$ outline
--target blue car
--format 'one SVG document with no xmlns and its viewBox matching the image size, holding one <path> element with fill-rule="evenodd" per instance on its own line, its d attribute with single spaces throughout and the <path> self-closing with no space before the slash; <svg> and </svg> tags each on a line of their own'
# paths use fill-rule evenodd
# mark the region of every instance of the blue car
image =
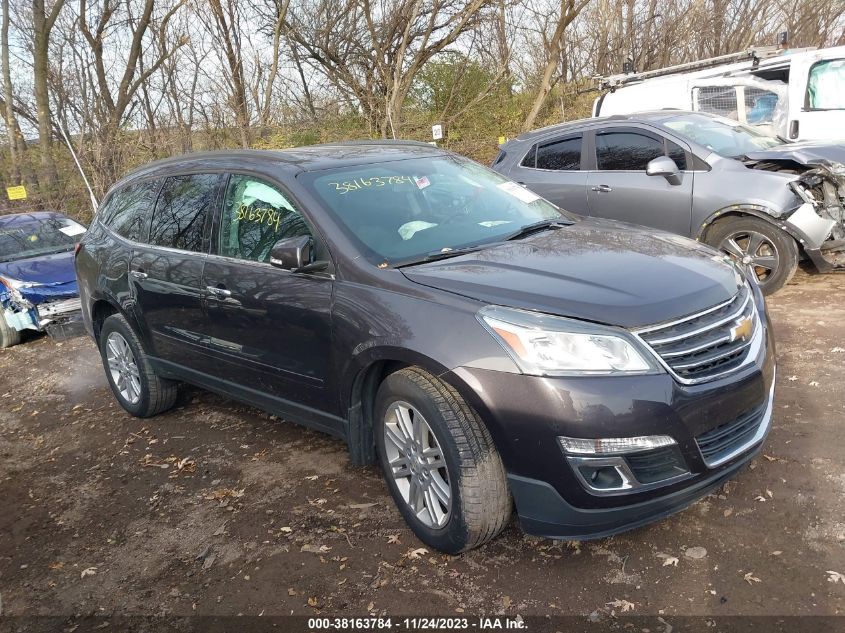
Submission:
<svg viewBox="0 0 845 633">
<path fill-rule="evenodd" d="M 0 349 L 19 343 L 22 330 L 43 331 L 78 320 L 80 308 L 78 289 L 74 267 L 74 250 L 86 230 L 83 225 L 59 213 L 50 211 L 0 216 Z"/>
</svg>

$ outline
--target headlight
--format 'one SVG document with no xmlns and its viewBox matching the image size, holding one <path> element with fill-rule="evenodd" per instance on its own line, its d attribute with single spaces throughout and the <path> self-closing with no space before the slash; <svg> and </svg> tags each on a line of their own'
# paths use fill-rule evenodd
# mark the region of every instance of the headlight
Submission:
<svg viewBox="0 0 845 633">
<path fill-rule="evenodd" d="M 489 305 L 478 312 L 478 319 L 499 342 L 525 374 L 548 376 L 592 374 L 602 375 L 624 373 L 640 374 L 657 372 L 660 368 L 623 333 L 613 329 L 564 318 Z"/>
</svg>

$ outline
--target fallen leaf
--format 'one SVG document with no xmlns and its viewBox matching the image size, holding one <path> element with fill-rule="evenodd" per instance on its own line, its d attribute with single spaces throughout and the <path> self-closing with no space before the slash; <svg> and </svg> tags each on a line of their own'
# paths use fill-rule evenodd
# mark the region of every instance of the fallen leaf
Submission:
<svg viewBox="0 0 845 633">
<path fill-rule="evenodd" d="M 311 476 L 306 476 L 305 479 L 310 481 L 314 481 L 318 479 L 318 475 L 313 475 Z"/>
<path fill-rule="evenodd" d="M 387 540 L 388 544 L 401 544 L 400 538 L 398 534 L 396 535 L 390 535 Z"/>
<path fill-rule="evenodd" d="M 723 512 L 723 516 L 727 518 L 728 517 L 732 515 L 733 511 L 733 509 L 732 508 L 728 508 Z"/>
<path fill-rule="evenodd" d="M 754 576 L 754 572 L 749 572 L 744 575 L 744 580 L 750 585 L 754 583 L 758 583 L 762 582 L 758 577 Z"/>
<path fill-rule="evenodd" d="M 605 604 L 612 607 L 621 609 L 622 612 L 626 612 L 631 611 L 635 608 L 635 604 L 630 602 L 626 600 L 621 600 L 617 599 L 613 601 Z"/>
<path fill-rule="evenodd" d="M 65 564 L 64 562 L 56 562 L 49 564 L 48 567 L 53 570 L 59 570 L 63 568 Z"/>
<path fill-rule="evenodd" d="M 288 594 L 289 596 L 293 596 L 297 595 L 297 593 L 293 588 L 289 588 L 288 590 Z"/>
<path fill-rule="evenodd" d="M 322 545 L 317 546 L 310 544 L 306 544 L 301 547 L 300 551 L 318 554 L 324 554 L 328 552 L 332 549 L 330 546 Z"/>
<path fill-rule="evenodd" d="M 510 607 L 512 603 L 510 596 L 506 595 L 502 597 L 502 607 L 506 609 Z"/>
<path fill-rule="evenodd" d="M 318 605 L 318 601 L 316 597 L 309 597 L 307 601 L 308 605 L 312 607 L 317 607 Z"/>
<path fill-rule="evenodd" d="M 798 379 L 798 377 L 794 375 L 793 376 L 789 376 L 788 379 L 791 382 L 797 381 Z"/>
<path fill-rule="evenodd" d="M 406 555 L 409 559 L 418 559 L 428 553 L 428 550 L 424 548 L 418 548 L 409 551 Z"/>
<path fill-rule="evenodd" d="M 367 607 L 367 611 L 371 611 L 373 610 L 375 605 L 374 604 L 373 602 L 369 602 L 368 606 Z"/>
<path fill-rule="evenodd" d="M 819 386 L 819 382 L 814 380 L 809 382 L 809 386 L 811 386 L 815 387 Z"/>
<path fill-rule="evenodd" d="M 841 573 L 834 571 L 829 570 L 826 572 L 828 575 L 828 582 L 836 583 L 840 582 L 845 586 L 845 576 Z"/>
<path fill-rule="evenodd" d="M 80 575 L 80 578 L 84 578 L 88 576 L 95 575 L 96 575 L 97 572 L 96 567 L 88 567 L 83 570 Z"/>
<path fill-rule="evenodd" d="M 245 489 L 238 490 L 230 488 L 220 488 L 204 496 L 204 499 L 209 500 L 222 500 L 228 498 L 239 498 L 243 496 Z"/>
<path fill-rule="evenodd" d="M 662 566 L 673 566 L 677 567 L 679 562 L 679 558 L 663 553 L 658 553 L 656 557 L 663 559 L 663 563 Z"/>
</svg>

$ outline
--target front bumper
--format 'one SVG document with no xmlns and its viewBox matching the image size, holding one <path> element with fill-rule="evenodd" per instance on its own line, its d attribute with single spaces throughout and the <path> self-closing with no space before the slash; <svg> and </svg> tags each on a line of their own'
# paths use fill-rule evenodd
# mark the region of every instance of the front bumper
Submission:
<svg viewBox="0 0 845 633">
<path fill-rule="evenodd" d="M 775 364 L 771 326 L 765 322 L 765 342 L 754 362 L 733 374 L 704 384 L 682 385 L 666 374 L 620 377 L 543 378 L 461 367 L 444 376 L 464 394 L 488 425 L 505 464 L 512 494 L 525 532 L 544 536 L 571 539 L 598 538 L 631 529 L 679 511 L 714 489 L 742 468 L 761 447 L 771 424 Z M 590 438 L 668 435 L 675 439 L 687 473 L 657 484 L 606 494 L 592 492 L 577 475 L 556 439 L 560 436 Z M 760 411 L 759 426 L 737 446 L 738 450 L 722 454 L 719 459 L 706 459 L 697 442 L 710 433 L 745 416 L 750 411 Z"/>
</svg>

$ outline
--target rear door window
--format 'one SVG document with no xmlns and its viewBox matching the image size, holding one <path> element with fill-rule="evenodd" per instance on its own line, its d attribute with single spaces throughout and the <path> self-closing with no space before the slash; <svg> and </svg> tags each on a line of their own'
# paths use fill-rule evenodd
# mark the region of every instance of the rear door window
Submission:
<svg viewBox="0 0 845 633">
<path fill-rule="evenodd" d="M 100 222 L 124 238 L 134 241 L 143 241 L 148 218 L 153 207 L 160 183 L 160 180 L 151 180 L 127 186 L 115 192 L 101 210 L 99 218 Z"/>
<path fill-rule="evenodd" d="M 597 169 L 608 171 L 645 171 L 648 163 L 655 158 L 664 155 L 663 142 L 655 138 L 633 132 L 609 132 L 596 134 L 596 147 Z"/>
<path fill-rule="evenodd" d="M 203 239 L 206 221 L 215 206 L 222 176 L 218 174 L 195 174 L 166 178 L 157 200 L 151 225 L 149 242 L 154 245 L 189 251 L 199 252 L 203 251 Z"/>
<path fill-rule="evenodd" d="M 259 262 L 269 262 L 270 252 L 276 242 L 285 238 L 312 235 L 308 225 L 286 196 L 275 186 L 261 179 L 245 175 L 233 174 L 228 182 L 219 231 L 218 255 Z"/>
<path fill-rule="evenodd" d="M 581 160 L 581 155 L 582 137 L 578 136 L 547 143 L 538 147 L 537 152 L 536 167 L 540 169 L 560 171 L 573 171 L 580 170 Z"/>
</svg>

